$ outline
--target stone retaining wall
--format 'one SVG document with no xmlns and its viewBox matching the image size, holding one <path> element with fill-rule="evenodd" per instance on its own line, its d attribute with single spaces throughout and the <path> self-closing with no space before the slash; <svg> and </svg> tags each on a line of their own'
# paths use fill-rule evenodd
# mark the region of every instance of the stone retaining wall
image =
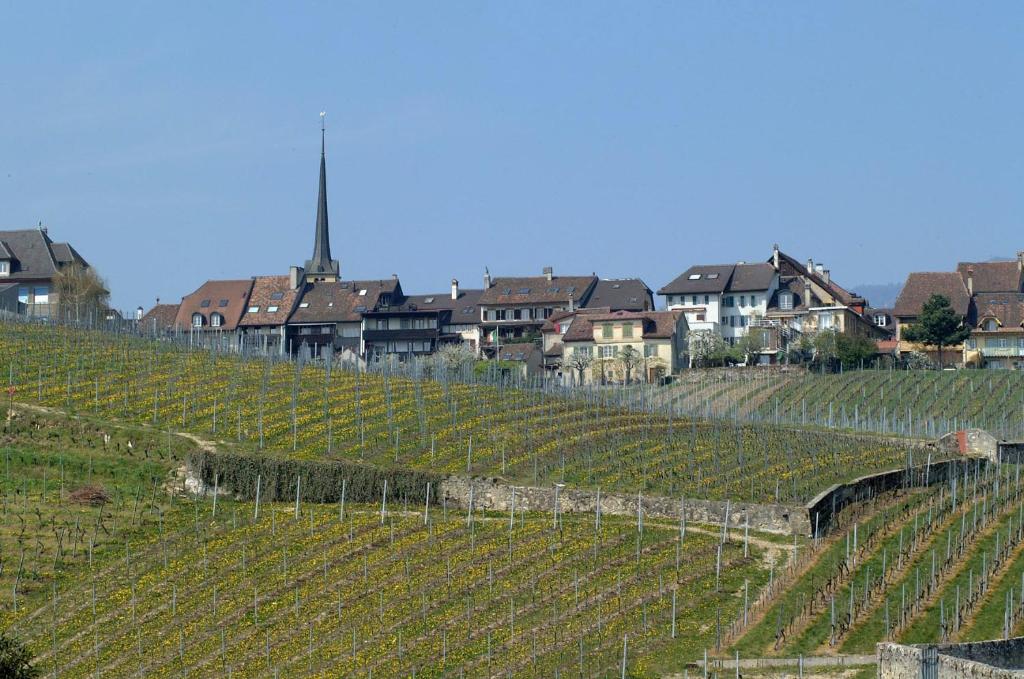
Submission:
<svg viewBox="0 0 1024 679">
<path fill-rule="evenodd" d="M 636 516 L 638 504 L 642 507 L 643 517 L 678 522 L 682 507 L 688 522 L 721 525 L 725 519 L 731 528 L 743 528 L 749 520 L 749 529 L 784 534 L 797 533 L 807 535 L 812 529 L 802 508 L 782 505 L 766 505 L 743 502 L 731 502 L 601 493 L 597 491 L 547 487 L 514 487 L 492 478 L 471 478 L 455 476 L 442 481 L 439 491 L 447 502 L 465 508 L 469 506 L 471 493 L 474 508 L 508 512 L 513 506 L 513 490 L 515 510 L 552 512 L 557 504 L 559 512 L 573 512 L 594 513 L 599 500 L 601 514 Z"/>
<path fill-rule="evenodd" d="M 926 650 L 934 650 L 937 656 L 935 677 L 939 679 L 1022 679 L 1024 675 L 1024 637 L 1011 639 L 955 644 L 928 644 L 906 645 L 886 642 L 877 644 L 878 672 L 879 679 L 920 679 Z"/>
</svg>

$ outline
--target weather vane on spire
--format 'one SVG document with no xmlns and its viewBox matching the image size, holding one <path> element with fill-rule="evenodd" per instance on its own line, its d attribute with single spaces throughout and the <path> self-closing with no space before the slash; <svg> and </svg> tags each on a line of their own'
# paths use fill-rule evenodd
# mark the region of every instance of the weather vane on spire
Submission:
<svg viewBox="0 0 1024 679">
<path fill-rule="evenodd" d="M 322 156 L 325 152 L 325 120 L 326 112 L 322 110 L 320 113 L 321 126 L 322 140 Z"/>
</svg>

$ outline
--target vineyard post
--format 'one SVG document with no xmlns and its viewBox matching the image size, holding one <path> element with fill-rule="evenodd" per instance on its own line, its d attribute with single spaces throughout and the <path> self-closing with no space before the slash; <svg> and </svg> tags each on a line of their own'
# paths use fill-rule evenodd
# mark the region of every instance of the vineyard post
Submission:
<svg viewBox="0 0 1024 679">
<path fill-rule="evenodd" d="M 261 475 L 258 474 L 256 488 L 255 508 L 254 513 L 254 521 L 258 520 L 259 513 L 260 497 Z"/>
<path fill-rule="evenodd" d="M 430 490 L 431 483 L 428 481 L 426 485 L 425 500 L 424 525 L 428 525 L 429 517 L 429 512 Z"/>
<path fill-rule="evenodd" d="M 380 524 L 384 526 L 385 520 L 386 506 L 387 484 L 387 479 L 385 479 L 383 483 L 382 500 L 380 516 Z"/>
<path fill-rule="evenodd" d="M 301 474 L 298 474 L 296 480 L 295 506 L 294 509 L 294 518 L 298 521 L 300 514 L 300 503 L 301 481 Z"/>
<path fill-rule="evenodd" d="M 213 500 L 212 507 L 212 518 L 216 519 L 217 499 L 219 492 L 219 474 L 215 472 L 215 480 Z"/>
<path fill-rule="evenodd" d="M 623 649 L 622 658 L 621 675 L 621 679 L 625 679 L 626 675 L 627 653 L 627 638 L 628 634 L 624 632 L 623 639 Z"/>
<path fill-rule="evenodd" d="M 671 638 L 676 638 L 676 617 L 677 595 L 677 590 L 673 588 L 672 593 L 672 609 L 671 632 Z"/>
<path fill-rule="evenodd" d="M 347 479 L 343 479 L 342 486 L 340 501 L 339 506 L 339 522 L 342 523 L 344 522 L 344 509 L 345 501 L 346 485 Z"/>
</svg>

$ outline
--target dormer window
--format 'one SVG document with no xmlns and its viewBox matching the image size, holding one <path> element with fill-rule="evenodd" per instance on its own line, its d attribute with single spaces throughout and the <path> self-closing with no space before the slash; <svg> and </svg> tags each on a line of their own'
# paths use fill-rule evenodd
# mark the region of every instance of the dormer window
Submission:
<svg viewBox="0 0 1024 679">
<path fill-rule="evenodd" d="M 996 320 L 992 319 L 987 319 L 983 325 L 983 330 L 991 332 L 998 330 L 998 325 Z"/>
<path fill-rule="evenodd" d="M 220 313 L 215 312 L 211 314 L 210 323 L 212 327 L 219 327 L 223 324 L 224 318 Z"/>
<path fill-rule="evenodd" d="M 247 313 L 259 313 L 261 307 L 257 305 L 253 305 L 253 306 L 248 307 Z"/>
<path fill-rule="evenodd" d="M 201 313 L 196 312 L 192 316 L 192 327 L 202 327 L 204 323 L 204 319 Z"/>
<path fill-rule="evenodd" d="M 0 276 L 9 276 L 10 272 L 10 260 L 0 260 Z"/>
<path fill-rule="evenodd" d="M 792 293 L 782 293 L 779 297 L 779 305 L 780 309 L 787 310 L 792 310 L 794 305 L 793 303 L 794 301 Z"/>
</svg>

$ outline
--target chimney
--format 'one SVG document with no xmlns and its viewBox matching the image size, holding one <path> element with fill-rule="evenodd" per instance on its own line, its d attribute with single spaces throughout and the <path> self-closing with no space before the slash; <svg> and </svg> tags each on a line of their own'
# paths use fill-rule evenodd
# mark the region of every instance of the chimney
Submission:
<svg viewBox="0 0 1024 679">
<path fill-rule="evenodd" d="M 967 288 L 969 295 L 973 296 L 974 292 L 973 291 L 973 278 L 974 272 L 973 268 L 968 268 L 967 273 Z"/>
<path fill-rule="evenodd" d="M 773 266 L 776 271 L 778 271 L 780 266 L 780 253 L 779 246 L 776 242 L 773 246 Z"/>
<path fill-rule="evenodd" d="M 568 299 L 568 304 L 569 306 L 568 311 L 575 311 L 574 302 L 574 297 L 572 293 L 570 293 Z"/>
<path fill-rule="evenodd" d="M 451 300 L 457 300 L 459 295 L 459 283 L 457 279 L 453 278 L 451 281 Z"/>
<path fill-rule="evenodd" d="M 144 314 L 144 310 L 142 306 L 138 306 L 135 313 L 135 318 L 137 321 L 142 319 L 142 318 Z"/>
<path fill-rule="evenodd" d="M 1018 251 L 1017 254 L 1018 272 L 1024 272 L 1024 251 Z"/>
<path fill-rule="evenodd" d="M 397 273 L 392 273 L 391 278 L 392 276 L 392 280 L 398 280 L 398 276 Z"/>
<path fill-rule="evenodd" d="M 809 258 L 808 257 L 806 268 L 808 274 L 813 274 L 814 272 L 814 264 L 813 259 Z"/>
<path fill-rule="evenodd" d="M 292 289 L 298 289 L 300 281 L 303 277 L 304 272 L 302 267 L 295 266 L 291 266 L 289 270 L 289 284 Z"/>
<path fill-rule="evenodd" d="M 823 275 L 824 269 L 824 267 L 822 263 L 817 263 L 815 266 L 815 272 L 820 275 Z"/>
<path fill-rule="evenodd" d="M 830 284 L 830 270 L 828 269 L 823 269 L 822 271 L 822 275 L 826 284 Z"/>
<path fill-rule="evenodd" d="M 553 267 L 548 266 L 544 267 L 542 273 L 546 280 L 550 282 L 553 278 Z"/>
<path fill-rule="evenodd" d="M 804 291 L 803 295 L 804 299 L 804 305 L 806 308 L 810 308 L 812 303 L 811 292 L 811 286 L 810 282 L 805 280 L 804 285 Z"/>
<path fill-rule="evenodd" d="M 489 289 L 491 286 L 491 277 L 489 273 L 489 269 L 485 267 L 485 272 L 483 280 L 483 285 L 484 289 Z"/>
</svg>

